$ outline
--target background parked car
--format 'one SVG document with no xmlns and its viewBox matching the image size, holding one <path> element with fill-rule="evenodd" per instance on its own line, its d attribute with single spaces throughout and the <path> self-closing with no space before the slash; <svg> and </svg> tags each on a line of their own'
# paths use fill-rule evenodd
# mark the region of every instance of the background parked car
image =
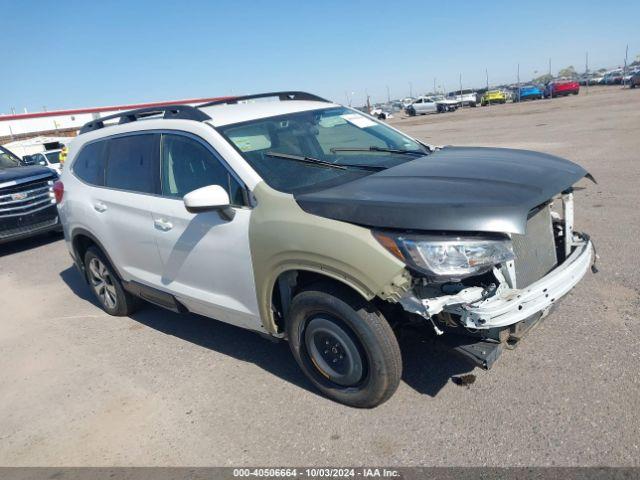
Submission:
<svg viewBox="0 0 640 480">
<path fill-rule="evenodd" d="M 478 95 L 475 90 L 458 90 L 458 91 L 447 92 L 447 98 L 451 100 L 457 100 L 461 105 L 474 107 L 478 104 L 480 100 Z"/>
<path fill-rule="evenodd" d="M 640 71 L 640 69 L 634 68 L 629 68 L 626 73 L 623 77 L 623 84 L 626 85 L 630 85 L 631 80 L 634 75 Z"/>
<path fill-rule="evenodd" d="M 640 86 L 640 70 L 633 75 L 632 76 L 629 82 L 630 89 L 631 88 L 635 88 L 638 86 Z"/>
<path fill-rule="evenodd" d="M 526 85 L 519 88 L 516 88 L 513 95 L 513 100 L 514 102 L 530 100 L 542 99 L 544 95 L 543 90 L 539 87 L 535 85 Z"/>
<path fill-rule="evenodd" d="M 581 86 L 592 85 L 598 85 L 603 83 L 604 76 L 598 73 L 591 73 L 587 74 L 583 74 L 579 77 L 578 81 Z"/>
<path fill-rule="evenodd" d="M 412 97 L 406 97 L 401 100 L 401 101 L 403 108 L 405 108 L 412 104 L 415 99 Z"/>
<path fill-rule="evenodd" d="M 448 112 L 457 110 L 461 104 L 457 100 L 449 99 L 442 95 L 434 95 L 430 97 L 430 98 L 437 103 L 439 112 Z"/>
<path fill-rule="evenodd" d="M 497 103 L 502 104 L 506 103 L 506 97 L 505 93 L 501 90 L 490 90 L 482 95 L 480 102 L 481 106 L 486 106 L 490 104 L 495 104 Z"/>
<path fill-rule="evenodd" d="M 608 72 L 604 75 L 604 79 L 603 80 L 604 84 L 609 85 L 621 84 L 623 79 L 623 73 L 621 69 L 620 70 L 616 70 Z"/>
<path fill-rule="evenodd" d="M 25 165 L 36 165 L 45 166 L 53 170 L 60 175 L 61 169 L 61 163 L 60 159 L 61 149 L 57 149 L 55 150 L 50 150 L 40 153 L 25 156 L 22 160 Z"/>
<path fill-rule="evenodd" d="M 566 96 L 571 94 L 578 95 L 580 87 L 579 82 L 572 80 L 560 80 L 556 81 L 553 81 L 547 84 L 545 88 L 544 93 L 545 98 L 551 98 L 561 96 Z"/>
<path fill-rule="evenodd" d="M 420 114 L 421 115 L 431 113 L 439 113 L 438 103 L 431 97 L 421 96 L 414 100 L 405 110 L 408 115 L 412 116 Z"/>
<path fill-rule="evenodd" d="M 55 230 L 60 230 L 56 205 L 52 197 L 53 193 L 53 183 L 58 179 L 58 175 L 48 168 L 38 165 L 28 166 L 17 156 L 7 149 L 0 146 L 0 244 Z"/>
</svg>

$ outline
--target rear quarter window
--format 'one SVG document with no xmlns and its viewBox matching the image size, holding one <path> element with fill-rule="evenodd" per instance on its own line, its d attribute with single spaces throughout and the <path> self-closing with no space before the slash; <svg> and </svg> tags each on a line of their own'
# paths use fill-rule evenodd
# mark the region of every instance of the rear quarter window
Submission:
<svg viewBox="0 0 640 480">
<path fill-rule="evenodd" d="M 98 141 L 85 145 L 81 150 L 73 163 L 72 169 L 75 175 L 86 183 L 93 185 L 100 186 L 104 186 L 104 155 L 105 141 Z"/>
</svg>

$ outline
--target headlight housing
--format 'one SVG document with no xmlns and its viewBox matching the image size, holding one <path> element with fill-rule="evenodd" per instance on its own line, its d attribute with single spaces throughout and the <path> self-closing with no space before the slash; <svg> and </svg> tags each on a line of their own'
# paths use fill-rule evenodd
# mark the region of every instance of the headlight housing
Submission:
<svg viewBox="0 0 640 480">
<path fill-rule="evenodd" d="M 459 280 L 470 276 L 482 274 L 490 270 L 497 264 L 503 263 L 514 259 L 513 247 L 510 239 L 506 237 L 498 237 L 492 238 L 468 236 L 464 237 L 413 235 L 396 234 L 385 232 L 375 232 L 374 235 L 381 244 L 394 255 L 406 263 L 411 268 L 437 281 L 446 281 Z"/>
</svg>

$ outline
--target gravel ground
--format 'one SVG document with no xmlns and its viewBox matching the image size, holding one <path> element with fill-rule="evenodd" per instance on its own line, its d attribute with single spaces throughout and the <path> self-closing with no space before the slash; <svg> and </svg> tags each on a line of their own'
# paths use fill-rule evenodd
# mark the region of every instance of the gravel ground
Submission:
<svg viewBox="0 0 640 480">
<path fill-rule="evenodd" d="M 131 318 L 111 318 L 98 309 L 70 260 L 61 237 L 45 237 L 0 247 L 0 465 L 82 466 L 165 465 L 179 466 L 240 465 L 520 465 L 640 465 L 640 360 L 638 312 L 640 305 L 640 264 L 634 244 L 640 236 L 640 90 L 590 88 L 590 95 L 472 109 L 424 117 L 392 119 L 391 124 L 433 144 L 483 145 L 525 148 L 557 154 L 584 165 L 599 181 L 576 194 L 576 227 L 592 234 L 598 249 L 600 274 L 589 274 L 515 351 L 506 352 L 490 372 L 475 369 L 433 340 L 428 333 L 403 337 L 404 379 L 395 397 L 379 408 L 364 411 L 345 407 L 319 396 L 299 372 L 285 344 L 275 344 L 249 332 L 198 316 L 181 316 L 149 306 Z M 468 388 L 453 384 L 451 377 L 472 371 L 478 378 Z"/>
</svg>

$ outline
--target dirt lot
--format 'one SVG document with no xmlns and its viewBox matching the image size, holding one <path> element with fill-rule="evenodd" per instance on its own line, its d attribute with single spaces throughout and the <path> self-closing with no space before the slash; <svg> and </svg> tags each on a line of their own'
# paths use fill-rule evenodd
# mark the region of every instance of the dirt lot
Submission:
<svg viewBox="0 0 640 480">
<path fill-rule="evenodd" d="M 49 237 L 0 247 L 0 465 L 324 465 L 640 465 L 640 324 L 640 267 L 637 244 L 640 234 L 640 91 L 593 87 L 588 95 L 519 104 L 509 104 L 409 119 L 395 118 L 390 123 L 433 144 L 485 145 L 533 149 L 559 155 L 584 165 L 600 182 L 577 193 L 576 227 L 592 234 L 598 248 L 600 274 L 590 274 L 515 351 L 506 352 L 490 372 L 474 370 L 478 380 L 468 388 L 455 385 L 450 377 L 471 371 L 469 365 L 433 341 L 429 335 L 402 339 L 405 375 L 397 394 L 383 406 L 367 412 L 342 406 L 320 397 L 299 372 L 285 344 L 273 344 L 252 333 L 196 316 L 182 316 L 150 307 L 130 318 L 109 318 L 94 304 L 59 237 Z"/>
</svg>

